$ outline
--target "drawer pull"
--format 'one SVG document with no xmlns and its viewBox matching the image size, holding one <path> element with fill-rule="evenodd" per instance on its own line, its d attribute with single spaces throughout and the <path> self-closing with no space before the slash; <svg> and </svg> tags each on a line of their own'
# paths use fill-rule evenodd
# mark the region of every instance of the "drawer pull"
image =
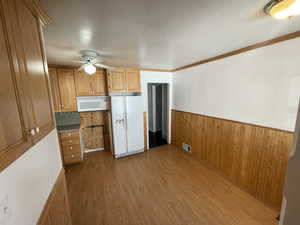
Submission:
<svg viewBox="0 0 300 225">
<path fill-rule="evenodd" d="M 70 149 L 74 149 L 73 148 L 71 145 Z"/>
<path fill-rule="evenodd" d="M 73 155 L 70 157 L 74 158 L 76 156 Z"/>
<path fill-rule="evenodd" d="M 69 140 L 69 143 L 72 143 L 72 140 Z"/>
</svg>

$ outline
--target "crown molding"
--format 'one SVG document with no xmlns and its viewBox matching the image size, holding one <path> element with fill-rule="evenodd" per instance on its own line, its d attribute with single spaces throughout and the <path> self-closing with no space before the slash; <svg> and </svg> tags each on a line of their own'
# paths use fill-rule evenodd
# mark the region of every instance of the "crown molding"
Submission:
<svg viewBox="0 0 300 225">
<path fill-rule="evenodd" d="M 223 54 L 213 57 L 201 60 L 194 63 L 179 67 L 172 70 L 171 72 L 176 72 L 189 68 L 197 66 L 204 64 L 222 59 L 236 55 L 249 51 L 253 50 L 267 46 L 275 44 L 281 42 L 300 37 L 300 31 L 298 31 L 284 35 L 271 39 L 261 42 L 242 48 Z"/>
</svg>

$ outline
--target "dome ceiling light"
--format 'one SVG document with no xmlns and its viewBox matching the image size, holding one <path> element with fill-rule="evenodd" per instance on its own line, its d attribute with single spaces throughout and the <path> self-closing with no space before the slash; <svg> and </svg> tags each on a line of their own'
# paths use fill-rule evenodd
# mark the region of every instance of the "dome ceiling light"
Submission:
<svg viewBox="0 0 300 225">
<path fill-rule="evenodd" d="M 300 0 L 272 0 L 265 6 L 264 10 L 266 13 L 270 15 L 274 18 L 280 20 L 284 19 L 288 19 L 298 15 L 300 15 Z"/>
</svg>

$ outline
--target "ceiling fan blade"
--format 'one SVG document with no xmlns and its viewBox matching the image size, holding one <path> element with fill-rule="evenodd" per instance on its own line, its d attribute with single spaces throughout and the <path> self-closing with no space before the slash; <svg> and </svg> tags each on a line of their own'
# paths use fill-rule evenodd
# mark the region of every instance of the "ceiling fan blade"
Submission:
<svg viewBox="0 0 300 225">
<path fill-rule="evenodd" d="M 115 68 L 104 64 L 98 63 L 93 64 L 97 67 L 108 69 L 113 69 Z"/>
</svg>

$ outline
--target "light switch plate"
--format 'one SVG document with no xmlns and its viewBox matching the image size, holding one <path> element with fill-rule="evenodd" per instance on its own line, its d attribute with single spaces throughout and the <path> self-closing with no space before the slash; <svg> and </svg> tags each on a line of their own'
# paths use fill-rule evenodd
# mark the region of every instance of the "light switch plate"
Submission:
<svg viewBox="0 0 300 225">
<path fill-rule="evenodd" d="M 12 214 L 12 210 L 10 206 L 9 201 L 8 195 L 5 195 L 0 201 L 0 225 L 7 225 L 10 219 Z"/>
</svg>

